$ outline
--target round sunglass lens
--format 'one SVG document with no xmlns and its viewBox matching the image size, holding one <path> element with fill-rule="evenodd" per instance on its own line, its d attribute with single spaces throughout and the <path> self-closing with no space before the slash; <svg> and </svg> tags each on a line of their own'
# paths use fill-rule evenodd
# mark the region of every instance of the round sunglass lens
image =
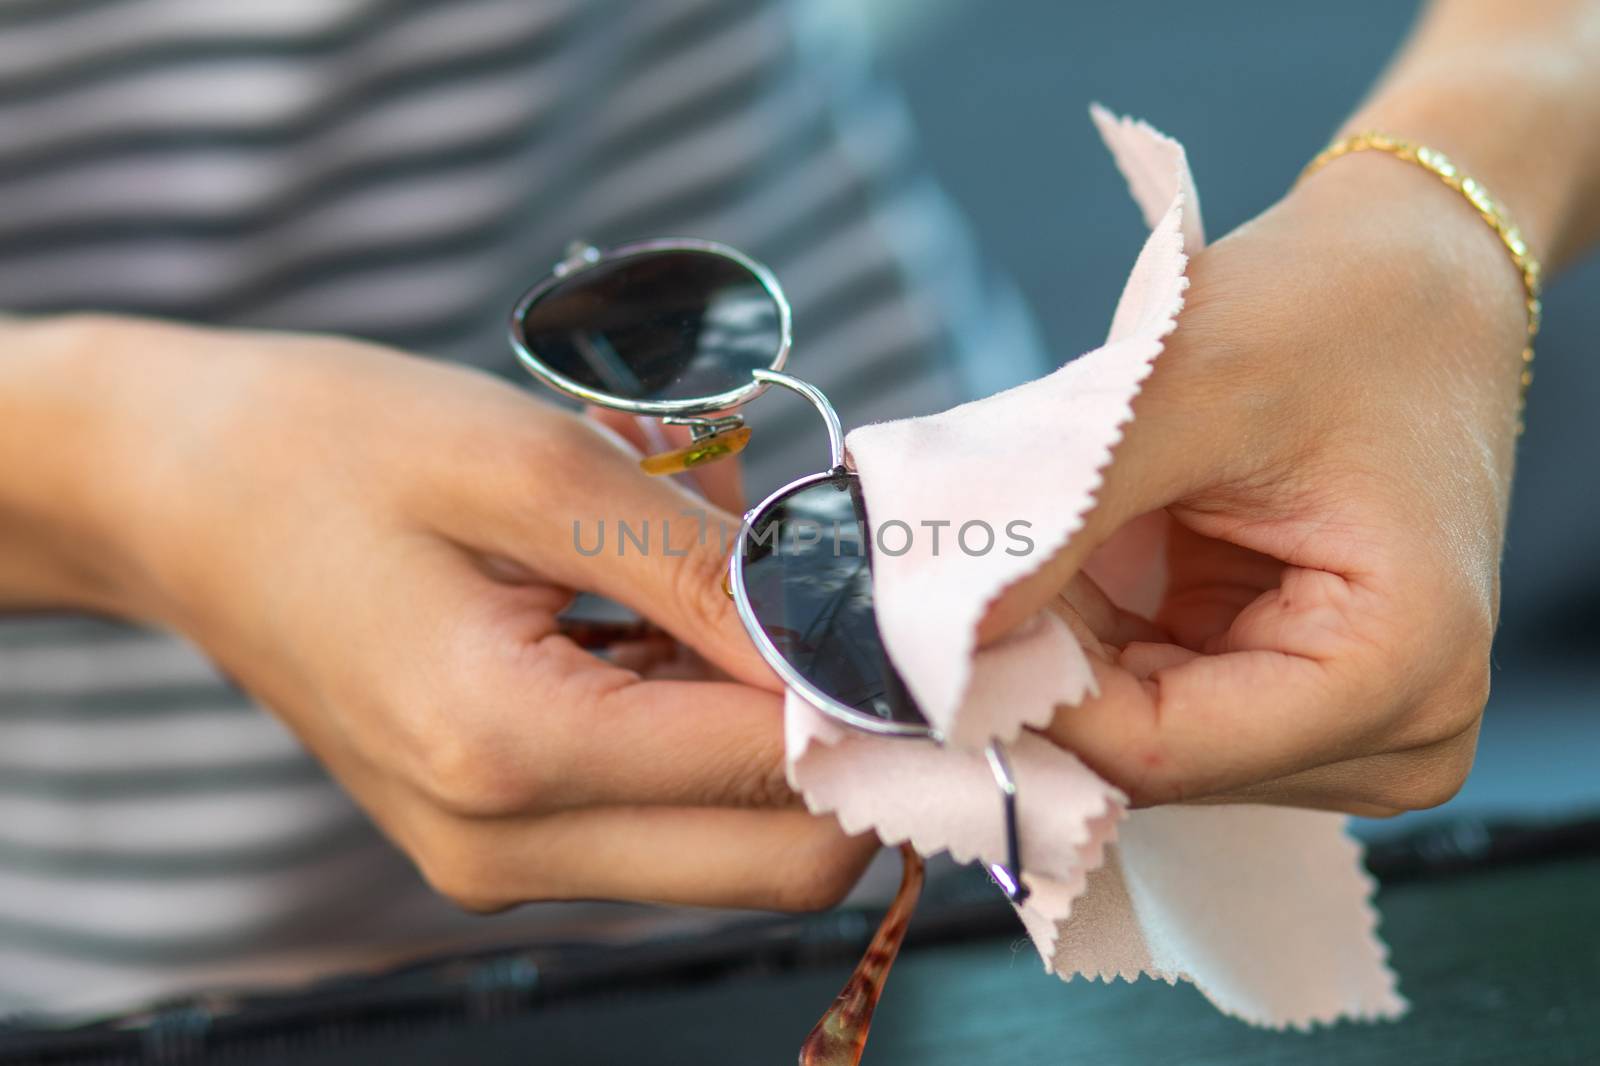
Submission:
<svg viewBox="0 0 1600 1066">
<path fill-rule="evenodd" d="M 758 625 L 781 657 L 813 688 L 865 719 L 916 726 L 927 725 L 883 649 L 874 611 L 870 565 L 870 541 L 857 478 L 843 475 L 805 485 L 769 504 L 755 519 L 743 541 L 741 565 L 745 595 Z"/>
<path fill-rule="evenodd" d="M 593 392 L 635 402 L 688 400 L 720 395 L 750 385 L 753 371 L 774 366 L 782 347 L 782 316 L 778 302 L 754 272 L 728 255 L 698 250 L 646 251 L 598 263 L 557 283 L 529 306 L 516 324 L 524 347 L 554 372 Z"/>
</svg>

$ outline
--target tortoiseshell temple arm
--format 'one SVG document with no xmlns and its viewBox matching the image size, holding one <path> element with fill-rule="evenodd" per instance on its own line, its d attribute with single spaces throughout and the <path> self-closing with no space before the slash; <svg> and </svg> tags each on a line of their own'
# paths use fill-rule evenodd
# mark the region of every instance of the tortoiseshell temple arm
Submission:
<svg viewBox="0 0 1600 1066">
<path fill-rule="evenodd" d="M 908 842 L 900 847 L 903 863 L 903 875 L 900 887 L 862 959 L 832 1005 L 809 1034 L 799 1053 L 799 1066 L 857 1066 L 864 1050 L 874 1010 L 904 939 L 923 884 L 925 863 Z"/>
</svg>

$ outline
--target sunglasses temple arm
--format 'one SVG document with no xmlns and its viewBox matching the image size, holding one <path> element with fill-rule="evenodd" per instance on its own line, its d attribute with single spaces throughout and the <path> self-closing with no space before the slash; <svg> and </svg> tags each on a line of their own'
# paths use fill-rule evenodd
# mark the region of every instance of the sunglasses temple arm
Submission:
<svg viewBox="0 0 1600 1066">
<path fill-rule="evenodd" d="M 899 846 L 903 862 L 902 880 L 897 893 L 860 962 L 832 1005 L 810 1032 L 799 1053 L 799 1066 L 857 1066 L 865 1047 L 875 1007 L 903 942 L 924 881 L 924 862 L 908 842 Z"/>
<path fill-rule="evenodd" d="M 989 872 L 1013 904 L 1020 905 L 1029 897 L 1030 889 L 1023 883 L 1019 824 L 1017 808 L 1017 788 L 1015 778 L 1004 750 L 998 739 L 992 739 L 985 750 L 986 759 L 1002 798 L 1005 826 L 1007 853 L 1007 864 L 989 864 Z"/>
<path fill-rule="evenodd" d="M 779 371 L 759 369 L 752 372 L 755 379 L 764 383 L 783 387 L 800 395 L 813 405 L 825 421 L 828 433 L 831 457 L 830 472 L 842 471 L 845 466 L 844 436 L 840 419 L 827 397 L 814 385 Z"/>
</svg>

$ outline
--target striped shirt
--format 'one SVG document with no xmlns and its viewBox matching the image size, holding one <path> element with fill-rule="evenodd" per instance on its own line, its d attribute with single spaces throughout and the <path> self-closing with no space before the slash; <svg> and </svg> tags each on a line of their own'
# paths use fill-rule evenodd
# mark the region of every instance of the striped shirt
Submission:
<svg viewBox="0 0 1600 1066">
<path fill-rule="evenodd" d="M 1009 288 L 981 271 L 962 225 L 934 185 L 913 166 L 910 127 L 896 100 L 871 78 L 859 37 L 821 7 L 749 0 L 0 0 L 0 310 L 49 312 L 83 308 L 153 314 L 213 324 L 342 332 L 512 375 L 503 317 L 517 293 L 545 274 L 574 236 L 604 245 L 650 236 L 688 235 L 730 242 L 772 265 L 794 305 L 796 346 L 790 368 L 828 391 L 848 423 L 929 411 L 1022 380 L 1043 368 L 1029 320 Z M 0 619 L 0 1014 L 104 1011 L 194 990 L 268 984 L 380 964 L 443 947 L 554 935 L 624 937 L 712 921 L 705 912 L 599 905 L 542 905 L 495 918 L 468 918 L 438 899 L 286 730 L 177 637 L 101 620 L 62 616 Z M 752 491 L 816 467 L 813 416 L 793 408 L 772 415 L 750 451 Z"/>
</svg>

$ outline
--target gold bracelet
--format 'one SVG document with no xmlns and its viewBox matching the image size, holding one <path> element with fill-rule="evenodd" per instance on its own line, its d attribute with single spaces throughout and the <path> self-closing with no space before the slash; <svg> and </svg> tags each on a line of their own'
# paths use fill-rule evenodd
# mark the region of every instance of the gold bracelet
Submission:
<svg viewBox="0 0 1600 1066">
<path fill-rule="evenodd" d="M 1480 181 L 1466 175 L 1442 152 L 1375 131 L 1364 131 L 1341 139 L 1329 145 L 1306 165 L 1299 177 L 1300 182 L 1333 160 L 1351 153 L 1368 150 L 1382 151 L 1419 166 L 1437 176 L 1442 182 L 1462 195 L 1494 230 L 1510 254 L 1524 285 L 1527 316 L 1527 335 L 1523 351 L 1517 414 L 1517 432 L 1522 432 L 1527 393 L 1532 381 L 1533 341 L 1541 325 L 1541 270 L 1539 262 L 1530 252 L 1525 240 L 1504 209 Z"/>
</svg>

